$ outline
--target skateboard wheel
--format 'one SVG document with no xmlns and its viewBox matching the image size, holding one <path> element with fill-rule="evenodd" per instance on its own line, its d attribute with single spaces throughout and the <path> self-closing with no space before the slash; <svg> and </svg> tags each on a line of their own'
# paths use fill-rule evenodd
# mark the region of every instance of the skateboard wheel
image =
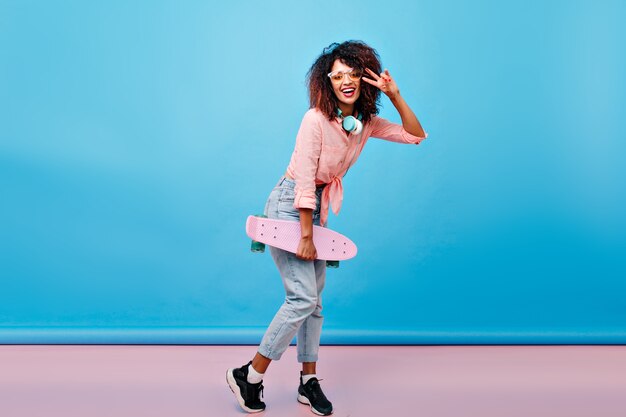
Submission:
<svg viewBox="0 0 626 417">
<path fill-rule="evenodd" d="M 265 244 L 262 243 L 257 241 L 252 241 L 251 246 L 251 251 L 255 253 L 261 253 L 265 252 Z"/>
<path fill-rule="evenodd" d="M 335 261 L 327 260 L 326 262 L 326 266 L 329 268 L 339 268 L 339 261 Z"/>
</svg>

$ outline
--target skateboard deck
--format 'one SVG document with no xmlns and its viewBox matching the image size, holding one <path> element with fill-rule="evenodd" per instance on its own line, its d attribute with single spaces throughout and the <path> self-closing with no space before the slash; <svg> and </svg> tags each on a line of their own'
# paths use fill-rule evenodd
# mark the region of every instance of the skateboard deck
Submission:
<svg viewBox="0 0 626 417">
<path fill-rule="evenodd" d="M 286 220 L 272 219 L 250 215 L 247 219 L 246 224 L 246 232 L 249 237 L 255 241 L 294 253 L 296 253 L 301 237 L 301 227 L 299 222 Z M 317 251 L 318 259 L 323 260 L 334 261 L 347 260 L 357 255 L 357 247 L 350 239 L 343 235 L 327 228 L 313 225 L 313 241 Z"/>
</svg>

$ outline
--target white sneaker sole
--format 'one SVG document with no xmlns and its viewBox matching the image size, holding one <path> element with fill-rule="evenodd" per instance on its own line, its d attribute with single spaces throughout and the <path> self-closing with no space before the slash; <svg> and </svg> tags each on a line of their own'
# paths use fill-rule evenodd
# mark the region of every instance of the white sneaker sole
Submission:
<svg viewBox="0 0 626 417">
<path fill-rule="evenodd" d="M 298 398 L 297 399 L 301 404 L 308 405 L 313 413 L 317 415 L 323 416 L 326 415 L 316 410 L 311 404 L 307 397 L 304 396 L 300 394 L 298 394 Z M 334 413 L 332 412 L 332 410 L 330 414 Z"/>
<path fill-rule="evenodd" d="M 249 413 L 256 413 L 264 411 L 264 409 L 251 409 L 245 406 L 245 401 L 241 395 L 239 387 L 236 382 L 233 374 L 234 368 L 232 368 L 227 371 L 226 375 L 226 379 L 229 387 L 235 396 L 239 404 L 243 410 Z"/>
</svg>

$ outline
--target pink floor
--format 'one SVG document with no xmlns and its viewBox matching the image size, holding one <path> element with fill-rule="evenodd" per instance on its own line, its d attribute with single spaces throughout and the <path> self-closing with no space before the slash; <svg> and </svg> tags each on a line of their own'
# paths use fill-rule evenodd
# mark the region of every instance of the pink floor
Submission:
<svg viewBox="0 0 626 417">
<path fill-rule="evenodd" d="M 334 404 L 336 417 L 398 416 L 511 417 L 626 416 L 626 346 L 430 346 L 382 347 L 322 346 L 318 373 L 325 391 Z M 0 416 L 22 417 L 181 416 L 189 417 L 244 416 L 225 382 L 225 369 L 245 363 L 255 352 L 254 346 L 42 346 L 0 345 Z M 281 361 L 272 364 L 265 378 L 265 401 L 269 408 L 258 416 L 290 417 L 313 416 L 308 407 L 295 402 L 299 368 L 295 360 L 295 348 L 291 347 Z"/>
</svg>

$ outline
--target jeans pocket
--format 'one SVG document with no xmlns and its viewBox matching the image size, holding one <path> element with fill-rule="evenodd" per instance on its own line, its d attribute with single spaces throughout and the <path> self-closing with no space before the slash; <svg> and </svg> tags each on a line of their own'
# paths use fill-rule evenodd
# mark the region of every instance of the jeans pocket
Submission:
<svg viewBox="0 0 626 417">
<path fill-rule="evenodd" d="M 278 203 L 278 212 L 279 216 L 295 217 L 299 218 L 299 210 L 297 209 L 293 206 L 294 202 L 293 200 L 283 200 Z"/>
<path fill-rule="evenodd" d="M 277 209 L 279 217 L 285 217 L 291 219 L 299 219 L 299 210 L 294 207 L 295 195 L 295 191 L 290 187 L 282 187 L 281 189 L 280 196 L 278 200 Z"/>
<path fill-rule="evenodd" d="M 295 191 L 293 187 L 285 186 L 284 185 L 280 187 L 279 202 L 281 202 L 284 200 L 290 200 L 293 202 L 295 198 Z"/>
</svg>

